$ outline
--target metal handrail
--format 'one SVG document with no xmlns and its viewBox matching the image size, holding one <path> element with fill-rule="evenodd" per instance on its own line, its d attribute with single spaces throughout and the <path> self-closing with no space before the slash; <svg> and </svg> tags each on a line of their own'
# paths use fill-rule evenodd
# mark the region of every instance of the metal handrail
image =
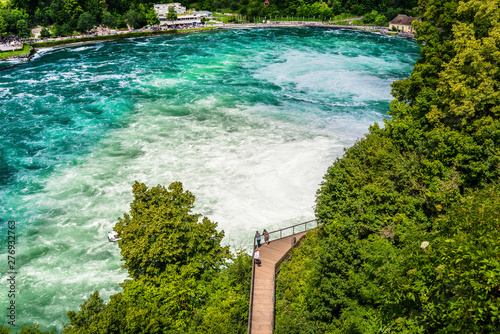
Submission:
<svg viewBox="0 0 500 334">
<path fill-rule="evenodd" d="M 256 239 L 254 236 L 254 240 L 252 254 L 252 266 L 251 285 L 250 294 L 249 309 L 248 322 L 248 326 L 247 333 L 249 334 L 251 333 L 252 321 L 253 301 L 254 287 L 255 269 L 255 265 L 254 256 L 256 243 Z"/>
<path fill-rule="evenodd" d="M 307 231 L 318 226 L 316 219 L 297 224 L 274 231 L 268 232 L 271 241 L 271 235 L 279 233 L 279 237 L 272 238 L 272 240 L 278 240 L 289 236 Z M 256 247 L 256 237 L 254 236 L 252 255 L 252 274 L 251 281 L 250 300 L 249 305 L 248 324 L 248 328 L 247 333 L 251 334 L 252 324 L 253 300 L 254 289 L 255 267 L 254 255 Z M 290 229 L 291 229 L 292 233 L 288 235 L 283 236 L 283 232 Z M 287 252 L 277 264 L 281 264 L 289 252 Z M 303 230 L 301 229 L 296 232 L 297 228 L 302 225 L 305 226 Z M 308 230 L 307 224 L 311 224 L 311 226 Z M 274 327 L 274 314 L 273 316 L 273 329 Z M 314 222 L 316 226 L 312 226 Z M 276 271 L 276 265 L 275 267 L 275 273 Z"/>
</svg>

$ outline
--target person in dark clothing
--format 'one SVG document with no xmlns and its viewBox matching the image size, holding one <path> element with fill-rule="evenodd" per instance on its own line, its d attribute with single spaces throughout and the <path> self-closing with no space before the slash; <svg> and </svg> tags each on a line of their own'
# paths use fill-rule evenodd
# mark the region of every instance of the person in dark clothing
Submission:
<svg viewBox="0 0 500 334">
<path fill-rule="evenodd" d="M 256 240 L 258 248 L 261 246 L 261 236 L 258 231 L 257 231 L 255 235 Z"/>
</svg>

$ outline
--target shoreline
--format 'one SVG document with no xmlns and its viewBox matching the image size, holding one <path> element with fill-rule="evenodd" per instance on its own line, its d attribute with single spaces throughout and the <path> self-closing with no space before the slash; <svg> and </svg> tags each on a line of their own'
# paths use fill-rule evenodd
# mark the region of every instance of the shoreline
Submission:
<svg viewBox="0 0 500 334">
<path fill-rule="evenodd" d="M 130 32 L 125 33 L 121 34 L 107 35 L 103 35 L 71 39 L 59 40 L 52 41 L 38 42 L 30 44 L 32 46 L 37 49 L 65 46 L 102 42 L 125 39 L 148 37 L 160 36 L 165 35 L 172 35 L 192 33 L 206 31 L 216 30 L 218 28 L 205 27 L 203 28 L 197 28 L 181 30 L 148 31 Z"/>
<path fill-rule="evenodd" d="M 282 21 L 272 21 L 268 23 L 256 23 L 226 24 L 215 27 L 206 27 L 182 30 L 170 30 L 131 32 L 113 35 L 104 35 L 88 37 L 41 42 L 26 44 L 33 48 L 33 52 L 28 55 L 24 61 L 0 68 L 0 71 L 28 62 L 36 52 L 36 49 L 70 46 L 102 42 L 134 38 L 149 37 L 165 35 L 172 35 L 194 33 L 206 31 L 211 31 L 225 29 L 241 29 L 264 28 L 285 28 L 296 27 L 342 29 L 368 32 L 377 33 L 388 36 L 397 37 L 408 38 L 416 40 L 413 35 L 407 36 L 388 34 L 388 27 L 357 26 L 341 25 L 325 24 L 321 22 Z M 19 56 L 13 55 L 12 57 L 8 57 L 0 60 L 1 62 L 19 58 Z"/>
</svg>

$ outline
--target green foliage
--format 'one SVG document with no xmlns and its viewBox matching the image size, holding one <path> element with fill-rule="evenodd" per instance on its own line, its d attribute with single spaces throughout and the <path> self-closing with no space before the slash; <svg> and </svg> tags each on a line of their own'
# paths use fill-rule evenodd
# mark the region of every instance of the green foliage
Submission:
<svg viewBox="0 0 500 334">
<path fill-rule="evenodd" d="M 168 7 L 168 12 L 166 16 L 166 19 L 170 21 L 174 21 L 177 20 L 177 16 L 178 17 L 173 6 L 169 6 L 171 7 Z"/>
<path fill-rule="evenodd" d="M 34 0 L 13 0 L 9 10 L 21 11 L 29 26 L 33 24 L 45 26 L 55 25 L 60 26 L 68 24 L 72 30 L 77 29 L 80 16 L 87 12 L 93 16 L 98 24 L 110 27 L 126 28 L 127 24 L 132 28 L 136 29 L 147 25 L 158 25 L 157 16 L 153 14 L 152 1 L 139 0 L 131 2 L 115 0 L 46 0 L 42 1 Z M 205 0 L 199 2 L 195 0 L 187 0 L 181 4 L 189 8 L 193 8 L 197 10 L 205 10 L 238 13 L 244 16 L 251 21 L 258 18 L 300 17 L 327 20 L 331 17 L 341 13 L 351 13 L 357 15 L 374 10 L 390 19 L 401 13 L 410 14 L 412 9 L 417 3 L 413 0 L 406 0 L 402 1 L 388 0 L 377 2 L 362 0 L 297 1 L 299 0 L 271 1 L 269 5 L 265 6 L 263 1 L 257 0 Z M 17 34 L 17 29 L 15 24 L 19 19 L 12 24 L 8 22 L 7 32 Z M 175 20 L 174 13 L 169 13 L 168 20 Z M 110 13 L 115 17 L 116 23 L 110 21 Z M 379 15 L 378 23 L 382 24 L 383 20 Z"/>
<path fill-rule="evenodd" d="M 498 1 L 492 2 L 470 1 L 459 6 L 448 2 L 445 8 L 452 7 L 456 9 L 455 24 L 451 24 L 447 14 L 440 21 L 442 26 L 432 26 L 428 22 L 417 25 L 417 31 L 422 49 L 422 54 L 410 78 L 394 84 L 393 93 L 399 99 L 390 107 L 394 120 L 387 123 L 388 131 L 398 145 L 424 157 L 426 166 L 456 168 L 465 186 L 470 187 L 480 186 L 499 178 L 499 153 L 494 148 L 499 139 L 500 122 L 499 117 L 499 70 L 498 63 L 492 55 L 499 53 L 498 46 L 500 42 L 498 12 Z M 428 12 L 429 20 L 435 17 L 434 12 Z M 445 35 L 445 31 L 449 31 L 449 35 Z"/>
<path fill-rule="evenodd" d="M 463 198 L 452 207 L 447 214 L 440 217 L 435 221 L 435 230 L 431 233 L 427 233 L 407 244 L 402 250 L 402 264 L 399 275 L 388 277 L 387 286 L 399 288 L 386 290 L 385 297 L 393 303 L 388 314 L 393 317 L 407 317 L 424 324 L 427 332 L 464 333 L 462 332 L 487 333 L 497 332 L 500 328 L 498 290 L 500 283 L 500 223 L 498 216 L 500 209 L 499 184 L 493 184 L 481 190 L 471 193 Z M 429 246 L 423 249 L 419 246 L 423 240 L 429 242 Z"/>
<path fill-rule="evenodd" d="M 224 232 L 217 232 L 215 223 L 190 212 L 193 207 L 195 198 L 191 193 L 182 189 L 182 183 L 174 182 L 167 188 L 160 186 L 149 189 L 143 184 L 136 182 L 133 187 L 134 199 L 129 213 L 120 218 L 115 228 L 122 238 L 119 242 L 125 262 L 125 267 L 133 279 L 122 283 L 123 292 L 111 296 L 111 300 L 106 305 L 96 292 L 81 306 L 79 312 L 67 312 L 70 322 L 65 326 L 64 333 L 179 333 L 192 332 L 215 333 L 244 333 L 247 327 L 247 318 L 251 269 L 251 258 L 243 253 L 233 258 L 227 248 L 220 245 Z"/>
<path fill-rule="evenodd" d="M 373 10 L 373 11 L 364 15 L 364 19 L 363 19 L 365 23 L 374 23 L 377 16 L 378 16 L 378 12 L 375 10 Z"/>
<path fill-rule="evenodd" d="M 115 28 L 117 24 L 117 20 L 116 17 L 107 11 L 104 11 L 102 15 L 102 24 L 106 27 L 111 28 Z"/>
<path fill-rule="evenodd" d="M 16 333 L 19 334 L 55 334 L 55 332 L 51 331 L 43 331 L 39 329 L 39 324 L 35 323 L 33 326 L 29 326 L 23 325 L 23 327 Z M 15 334 L 11 331 L 11 327 L 5 327 L 0 324 L 0 333 L 3 334 Z"/>
<path fill-rule="evenodd" d="M 50 38 L 51 34 L 50 30 L 48 28 L 44 27 L 43 27 L 40 32 L 40 37 L 43 38 Z"/>
<path fill-rule="evenodd" d="M 422 51 L 410 78 L 393 84 L 392 119 L 385 122 L 384 129 L 374 125 L 367 136 L 346 151 L 328 170 L 317 196 L 316 215 L 325 224 L 322 230 L 306 240 L 294 258 L 293 268 L 283 265 L 277 285 L 278 292 L 276 324 L 277 333 L 364 333 L 387 332 L 436 333 L 491 333 L 500 331 L 498 290 L 500 273 L 499 234 L 500 120 L 499 106 L 500 2 L 427 0 L 419 4 L 425 21 L 417 25 L 418 41 Z M 372 12 L 364 18 L 376 20 L 378 13 Z"/>
<path fill-rule="evenodd" d="M 206 302 L 203 308 L 195 314 L 191 327 L 192 331 L 198 333 L 246 333 L 247 329 L 247 322 L 249 303 L 251 267 L 252 267 L 251 258 L 241 251 L 229 266 L 213 279 L 211 284 L 207 288 L 207 297 Z"/>
<path fill-rule="evenodd" d="M 54 26 L 55 30 L 55 35 L 58 36 L 70 36 L 73 34 L 73 30 L 69 24 L 67 23 L 66 23 L 62 25 L 58 25 Z"/>
<path fill-rule="evenodd" d="M 88 12 L 83 12 L 80 16 L 78 20 L 77 29 L 84 33 L 85 33 L 91 30 L 95 27 L 96 23 L 96 19 L 95 18 L 92 14 Z"/>
<path fill-rule="evenodd" d="M 376 26 L 384 26 L 388 25 L 387 19 L 385 15 L 377 15 L 374 22 Z"/>
<path fill-rule="evenodd" d="M 4 34 L 3 33 L 7 32 L 8 23 L 6 21 L 3 17 L 4 16 L 0 16 L 0 34 Z"/>
<path fill-rule="evenodd" d="M 98 316 L 103 309 L 105 305 L 103 300 L 99 297 L 99 293 L 96 291 L 79 307 L 81 311 L 77 314 L 73 311 L 68 312 L 68 317 L 72 326 L 84 326 L 89 323 L 93 322 Z"/>
<path fill-rule="evenodd" d="M 148 25 L 153 26 L 159 25 L 160 23 L 160 21 L 156 12 L 153 7 L 147 12 L 146 17 L 146 18 Z"/>
<path fill-rule="evenodd" d="M 15 9 L 9 8 L 4 9 L 0 9 L 0 33 L 11 32 L 9 33 L 17 34 L 22 33 L 23 37 L 28 36 L 28 38 L 31 33 L 28 26 L 29 16 L 22 10 Z"/>
<path fill-rule="evenodd" d="M 32 34 L 31 31 L 28 26 L 28 22 L 26 20 L 22 19 L 18 21 L 17 20 L 16 27 L 17 31 L 17 35 L 22 38 L 26 38 L 31 37 Z"/>
<path fill-rule="evenodd" d="M 130 9 L 124 16 L 124 19 L 127 24 L 132 28 L 135 29 L 140 27 L 140 15 L 134 10 Z"/>
<path fill-rule="evenodd" d="M 191 214 L 195 198 L 193 194 L 188 191 L 184 191 L 180 182 L 173 183 L 167 188 L 159 186 L 148 189 L 146 185 L 136 182 L 133 186 L 134 200 L 131 205 L 130 214 L 125 214 L 123 218 L 119 218 L 115 228 L 121 238 L 119 242 L 124 262 L 123 268 L 128 270 L 129 274 L 132 278 L 138 278 L 142 276 L 156 276 L 162 273 L 168 265 L 182 266 L 194 262 L 201 267 L 207 269 L 217 268 L 229 254 L 228 248 L 219 246 L 225 233 L 216 231 L 217 224 L 212 222 L 205 217 L 199 222 L 200 215 Z"/>
</svg>

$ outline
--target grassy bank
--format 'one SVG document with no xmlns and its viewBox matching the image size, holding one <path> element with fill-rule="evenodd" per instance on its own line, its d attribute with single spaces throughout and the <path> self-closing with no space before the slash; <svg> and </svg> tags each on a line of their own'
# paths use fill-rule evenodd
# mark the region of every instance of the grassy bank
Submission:
<svg viewBox="0 0 500 334">
<path fill-rule="evenodd" d="M 25 45 L 24 44 L 23 49 L 15 51 L 12 51 L 0 52 L 0 60 L 6 59 L 14 57 L 24 56 L 29 54 L 32 48 L 31 46 Z"/>
</svg>

